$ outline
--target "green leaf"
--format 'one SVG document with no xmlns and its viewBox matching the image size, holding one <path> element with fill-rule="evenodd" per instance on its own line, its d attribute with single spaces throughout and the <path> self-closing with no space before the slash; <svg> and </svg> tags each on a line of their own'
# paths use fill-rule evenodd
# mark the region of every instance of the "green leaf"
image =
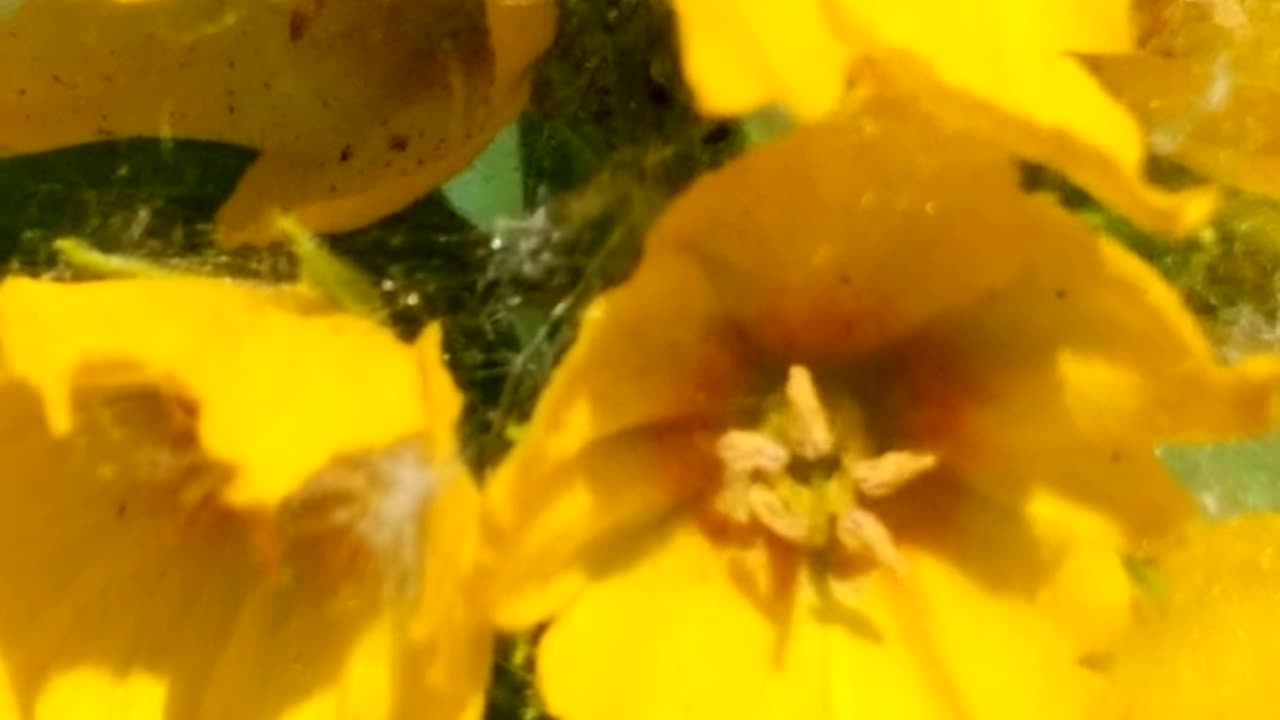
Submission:
<svg viewBox="0 0 1280 720">
<path fill-rule="evenodd" d="M 1223 518 L 1249 512 L 1280 510 L 1280 431 L 1244 441 L 1204 446 L 1167 446 L 1160 449 L 1158 454 L 1170 470 L 1195 496 L 1205 514 L 1213 518 Z"/>
<path fill-rule="evenodd" d="M 523 171 L 521 159 L 518 123 L 512 123 L 503 129 L 465 171 L 456 176 L 442 187 L 443 192 L 457 210 L 475 226 L 487 230 L 492 230 L 499 219 L 519 217 L 523 212 Z"/>
</svg>

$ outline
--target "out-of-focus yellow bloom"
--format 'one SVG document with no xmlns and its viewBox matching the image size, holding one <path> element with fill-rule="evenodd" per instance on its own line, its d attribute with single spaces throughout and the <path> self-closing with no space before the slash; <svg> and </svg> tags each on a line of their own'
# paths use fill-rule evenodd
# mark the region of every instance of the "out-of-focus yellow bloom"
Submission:
<svg viewBox="0 0 1280 720">
<path fill-rule="evenodd" d="M 229 243 L 270 239 L 274 211 L 288 211 L 317 231 L 349 230 L 402 207 L 461 170 L 525 104 L 533 61 L 550 43 L 555 27 L 555 3 L 550 0 L 511 2 L 504 0 L 290 0 L 286 2 L 162 0 L 19 0 L 17 12 L 0 23 L 0 153 L 30 152 L 114 137 L 153 136 L 213 140 L 250 146 L 261 152 L 217 217 L 220 236 Z"/>
<path fill-rule="evenodd" d="M 1220 181 L 1280 198 L 1280 58 L 1275 51 L 1275 39 L 1280 31 L 1280 8 L 1273 3 L 1236 0 L 1149 0 L 1142 4 L 1142 52 L 1098 59 L 1095 66 L 1104 82 L 1149 127 L 1153 147 Z"/>
<path fill-rule="evenodd" d="M 1242 517 L 1197 528 L 1176 550 L 1163 557 L 1152 573 L 1153 588 L 1141 622 L 1118 656 L 1111 706 L 1097 717 L 1107 720 L 1197 720 L 1224 718 L 1235 720 L 1267 720 L 1275 717 L 1275 668 L 1280 660 L 1280 622 L 1275 611 L 1280 603 L 1280 516 L 1269 514 Z"/>
<path fill-rule="evenodd" d="M 1151 186 L 1144 178 L 1145 141 L 1140 127 L 1120 103 L 1112 99 L 1075 57 L 1080 53 L 1114 53 L 1129 50 L 1132 42 L 1127 2 L 1123 0 L 988 1 L 984 2 L 845 0 L 734 0 L 674 0 L 687 76 L 704 110 L 717 114 L 739 114 L 773 103 L 782 103 L 802 120 L 826 117 L 848 99 L 850 86 L 910 94 L 951 125 L 974 131 L 1020 155 L 1059 168 L 1103 200 L 1149 228 L 1180 235 L 1203 221 L 1213 205 L 1208 192 L 1168 193 Z"/>
<path fill-rule="evenodd" d="M 1248 432 L 1269 424 L 1279 369 L 1273 357 L 1224 368 L 1171 288 L 1141 261 L 1040 197 L 1019 193 L 1015 169 L 1002 152 L 969 135 L 950 134 L 914 107 L 877 105 L 853 117 L 805 127 L 699 180 L 658 220 L 634 277 L 590 306 L 577 340 L 543 394 L 525 436 L 486 485 L 485 535 L 500 626 L 522 629 L 550 619 L 537 657 L 538 682 L 551 714 L 569 720 L 652 718 L 1085 718 L 1099 679 L 1091 669 L 1127 625 L 1132 593 L 1121 558 L 1159 542 L 1192 512 L 1187 498 L 1152 455 L 1153 441 Z"/>
<path fill-rule="evenodd" d="M 478 717 L 490 653 L 488 628 L 467 596 L 479 498 L 457 455 L 452 433 L 461 402 L 440 360 L 439 328 L 429 330 L 412 349 L 369 321 L 339 314 L 299 287 L 259 287 L 207 279 L 171 278 L 64 284 L 10 277 L 0 285 L 0 502 L 6 512 L 0 536 L 0 718 L 79 719 Z"/>
</svg>

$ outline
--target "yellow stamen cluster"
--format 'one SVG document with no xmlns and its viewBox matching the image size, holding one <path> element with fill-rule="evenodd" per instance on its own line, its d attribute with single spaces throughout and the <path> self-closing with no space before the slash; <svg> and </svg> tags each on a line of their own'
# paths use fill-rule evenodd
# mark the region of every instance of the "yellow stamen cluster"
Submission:
<svg viewBox="0 0 1280 720">
<path fill-rule="evenodd" d="M 852 555 L 869 558 L 879 565 L 900 572 L 905 568 L 890 531 L 877 515 L 864 506 L 863 501 L 889 495 L 938 465 L 936 454 L 910 450 L 893 450 L 872 454 L 861 414 L 850 398 L 839 397 L 841 413 L 833 415 L 823 403 L 812 373 L 805 366 L 790 366 L 782 393 L 765 402 L 766 411 L 756 429 L 729 429 L 718 439 L 717 452 L 724 466 L 724 485 L 715 502 L 718 510 L 739 525 L 756 523 L 777 537 L 810 552 L 833 547 Z"/>
</svg>

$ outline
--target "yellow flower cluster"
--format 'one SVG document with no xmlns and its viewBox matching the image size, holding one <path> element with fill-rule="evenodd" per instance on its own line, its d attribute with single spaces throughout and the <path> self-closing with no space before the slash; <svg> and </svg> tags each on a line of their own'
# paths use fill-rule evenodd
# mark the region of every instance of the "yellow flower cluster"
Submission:
<svg viewBox="0 0 1280 720">
<path fill-rule="evenodd" d="M 633 276 L 592 303 L 517 445 L 480 486 L 463 463 L 454 431 L 463 402 L 447 371 L 439 324 L 407 346 L 374 321 L 346 313 L 303 284 L 271 286 L 178 276 L 63 283 L 10 276 L 0 290 L 0 720 L 480 718 L 496 632 L 537 631 L 536 685 L 547 712 L 562 720 L 831 718 L 897 720 L 1267 717 L 1265 668 L 1275 651 L 1276 519 L 1261 517 L 1201 528 L 1190 499 L 1153 455 L 1155 445 L 1258 433 L 1276 422 L 1280 356 L 1263 355 L 1224 365 L 1174 290 L 1140 259 L 1044 197 L 1020 189 L 1016 155 L 1056 166 L 1138 221 L 1181 233 L 1205 216 L 1208 193 L 1159 190 L 1142 175 L 1146 144 L 1137 122 L 1091 75 L 1077 53 L 1125 54 L 1104 75 L 1152 60 L 1132 54 L 1129 14 L 1120 1 L 1017 2 L 674 0 L 690 83 L 708 112 L 733 113 L 781 102 L 804 123 L 699 178 L 657 219 Z M 432 185 L 524 100 L 527 64 L 546 44 L 541 3 L 487 2 L 490 97 L 460 91 L 469 78 L 445 72 L 405 97 L 350 79 L 348 56 L 313 57 L 431 25 L 450 3 L 307 4 L 27 0 L 0 41 L 0 64 L 81 67 L 92 48 L 38 52 L 58 24 L 83 11 L 131 40 L 94 82 L 193 82 L 149 64 L 180 27 L 203 88 L 173 95 L 172 131 L 254 143 L 263 153 L 221 215 L 231 233 L 282 207 L 325 229 L 368 219 Z M 0 77 L 0 128 L 22 150 L 54 146 L 96 133 L 81 113 L 101 107 L 110 133 L 153 132 L 155 116 L 114 94 L 63 94 L 59 79 L 10 89 L 27 71 Z M 246 104 L 244 126 L 204 106 L 253 85 L 260 69 L 211 74 L 262 41 L 257 60 L 296 80 L 297 105 Z M 418 173 L 369 174 L 389 153 L 383 135 L 360 136 L 378 117 L 460 141 Z M 1231 179 L 1241 157 L 1213 150 L 1209 125 L 1196 125 L 1177 146 L 1188 163 Z M 305 62 L 256 34 L 270 30 L 307 49 Z M 344 113 L 320 114 L 326 88 L 340 94 Z M 463 48 L 429 51 L 412 46 L 449 68 Z M 66 122 L 15 122 L 26 112 L 49 112 Z M 358 66 L 379 80 L 394 67 Z"/>
</svg>

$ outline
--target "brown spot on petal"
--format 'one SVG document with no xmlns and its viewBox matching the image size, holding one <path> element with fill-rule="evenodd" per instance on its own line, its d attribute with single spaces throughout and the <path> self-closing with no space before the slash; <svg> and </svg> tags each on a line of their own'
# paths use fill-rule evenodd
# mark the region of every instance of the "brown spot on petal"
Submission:
<svg viewBox="0 0 1280 720">
<path fill-rule="evenodd" d="M 398 134 L 393 134 L 388 137 L 388 149 L 395 152 L 403 152 L 408 149 L 410 142 L 410 137 L 405 134 Z"/>
</svg>

